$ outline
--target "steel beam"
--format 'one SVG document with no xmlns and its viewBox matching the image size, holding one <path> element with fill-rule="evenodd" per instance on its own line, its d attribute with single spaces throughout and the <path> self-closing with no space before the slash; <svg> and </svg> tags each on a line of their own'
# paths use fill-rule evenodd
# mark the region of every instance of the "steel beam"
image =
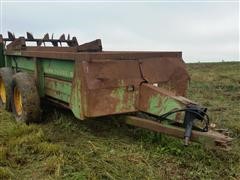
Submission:
<svg viewBox="0 0 240 180">
<path fill-rule="evenodd" d="M 150 130 L 168 135 L 179 138 L 184 138 L 184 129 L 182 128 L 171 125 L 167 125 L 156 122 L 152 120 L 145 119 L 133 116 L 126 116 L 126 121 L 125 119 L 126 124 L 132 125 L 137 127 L 144 128 Z M 218 132 L 209 130 L 208 132 L 204 132 L 193 130 L 192 132 L 191 141 L 208 143 L 212 143 L 216 146 L 223 147 L 221 148 L 228 149 L 230 144 L 233 139 L 225 135 Z"/>
</svg>

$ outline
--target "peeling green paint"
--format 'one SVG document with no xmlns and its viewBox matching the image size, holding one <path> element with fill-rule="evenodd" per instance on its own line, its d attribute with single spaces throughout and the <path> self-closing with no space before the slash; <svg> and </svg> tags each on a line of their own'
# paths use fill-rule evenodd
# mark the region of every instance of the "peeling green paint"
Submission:
<svg viewBox="0 0 240 180">
<path fill-rule="evenodd" d="M 175 109 L 180 109 L 181 107 L 181 105 L 175 100 L 170 97 L 166 97 L 162 96 L 159 94 L 152 96 L 149 98 L 148 105 L 148 112 L 155 115 L 159 116 L 168 112 Z M 170 119 L 175 119 L 176 115 L 177 114 L 173 114 L 168 117 Z"/>
<path fill-rule="evenodd" d="M 128 102 L 127 100 L 126 108 L 131 111 L 134 111 L 135 109 L 135 105 L 134 107 L 136 94 L 134 91 L 129 98 L 128 96 Z"/>
<path fill-rule="evenodd" d="M 155 95 L 157 96 L 151 96 L 151 98 L 149 100 L 148 105 L 149 103 L 149 107 L 148 111 L 153 114 L 159 115 L 160 113 L 160 109 L 162 105 L 162 96 L 161 98 L 160 94 Z"/>
<path fill-rule="evenodd" d="M 125 87 L 121 87 L 119 88 L 118 88 L 112 91 L 111 96 L 117 99 L 118 99 L 118 103 L 117 103 L 115 111 L 117 112 L 121 112 L 124 107 L 125 104 L 124 103 Z"/>
<path fill-rule="evenodd" d="M 65 102 L 69 104 L 71 92 L 72 87 L 72 83 L 71 82 L 61 81 L 57 81 L 54 79 L 49 79 L 49 78 L 44 81 L 45 82 L 44 86 L 45 90 L 45 94 L 60 100 Z"/>
<path fill-rule="evenodd" d="M 116 109 L 115 107 L 115 112 L 119 112 L 119 113 L 124 111 L 125 110 L 134 110 L 135 94 L 133 91 L 132 94 L 126 92 L 126 86 L 123 80 L 120 80 L 119 83 L 119 88 L 113 90 L 111 94 L 111 97 L 115 98 L 117 102 Z"/>
<path fill-rule="evenodd" d="M 71 103 L 71 109 L 76 118 L 80 119 L 84 119 L 82 110 L 82 106 L 81 91 L 81 81 L 77 78 L 75 78 L 75 85 L 72 89 L 71 98 L 70 105 Z"/>
</svg>

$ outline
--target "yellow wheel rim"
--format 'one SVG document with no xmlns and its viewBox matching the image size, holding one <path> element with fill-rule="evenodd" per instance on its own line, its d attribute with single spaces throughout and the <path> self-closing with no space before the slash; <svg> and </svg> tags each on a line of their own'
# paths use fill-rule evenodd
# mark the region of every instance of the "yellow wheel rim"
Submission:
<svg viewBox="0 0 240 180">
<path fill-rule="evenodd" d="M 21 115 L 23 111 L 22 102 L 22 97 L 20 92 L 17 87 L 14 87 L 14 103 L 16 112 L 19 117 Z"/>
<path fill-rule="evenodd" d="M 6 95 L 6 91 L 5 86 L 1 77 L 0 78 L 0 98 L 3 104 L 7 103 L 6 102 L 6 98 L 7 100 Z"/>
</svg>

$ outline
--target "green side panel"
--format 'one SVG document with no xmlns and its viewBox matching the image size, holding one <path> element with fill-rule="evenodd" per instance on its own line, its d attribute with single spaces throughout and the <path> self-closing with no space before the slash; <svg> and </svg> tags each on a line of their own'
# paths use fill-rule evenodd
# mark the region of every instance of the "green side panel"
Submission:
<svg viewBox="0 0 240 180">
<path fill-rule="evenodd" d="M 182 107 L 180 103 L 174 99 L 172 99 L 171 97 L 163 96 L 159 95 L 161 94 L 157 94 L 153 96 L 152 95 L 150 99 L 149 97 L 148 106 L 148 112 L 155 115 L 160 116 L 170 111 L 178 109 L 181 109 Z M 168 116 L 168 118 L 174 120 L 176 118 L 176 114 L 171 114 L 173 115 Z"/>
<path fill-rule="evenodd" d="M 0 43 L 0 67 L 4 67 L 5 66 L 5 62 L 4 51 L 4 47 L 3 43 Z"/>
<path fill-rule="evenodd" d="M 52 59 L 37 59 L 37 62 L 41 64 L 41 70 L 43 70 L 45 76 L 57 77 L 58 78 L 71 81 L 73 77 L 74 67 L 74 62 L 72 61 Z M 35 71 L 35 62 L 34 58 L 28 58 L 19 56 L 17 57 L 10 57 L 12 66 L 14 67 L 18 66 L 19 70 Z"/>
<path fill-rule="evenodd" d="M 42 59 L 30 58 L 19 56 L 8 56 L 7 62 L 8 66 L 11 66 L 15 68 L 17 67 L 19 71 L 29 72 L 34 73 L 32 72 L 37 72 L 37 78 L 39 93 L 41 97 L 48 96 L 64 102 L 69 103 L 70 102 L 71 90 L 74 68 L 74 61 L 63 60 L 51 59 Z"/>
<path fill-rule="evenodd" d="M 32 58 L 18 57 L 11 57 L 11 62 L 12 66 L 16 68 L 16 67 L 20 70 L 34 71 L 35 69 L 35 62 Z"/>
<path fill-rule="evenodd" d="M 72 84 L 71 82 L 63 81 L 51 78 L 45 78 L 44 82 L 45 82 L 44 86 L 45 90 L 45 95 L 49 96 L 54 98 L 65 102 L 68 103 L 70 102 L 70 98 L 71 94 Z"/>
<path fill-rule="evenodd" d="M 42 65 L 45 75 L 53 77 L 61 77 L 59 78 L 71 81 L 73 79 L 74 69 L 74 62 L 72 61 L 59 60 L 47 59 L 43 59 L 42 61 Z"/>
<path fill-rule="evenodd" d="M 74 69 L 74 62 L 72 61 L 57 60 L 49 59 L 42 59 L 41 62 L 41 67 L 44 73 L 44 88 L 45 94 L 49 96 L 67 103 L 70 103 L 70 99 L 72 86 L 72 82 Z"/>
<path fill-rule="evenodd" d="M 34 60 L 35 62 L 35 76 L 37 73 L 37 81 L 36 79 L 38 86 L 38 90 L 40 97 L 44 97 L 45 95 L 45 91 L 44 87 L 45 83 L 44 73 L 42 65 L 42 63 L 43 62 L 39 61 L 35 58 Z"/>
</svg>

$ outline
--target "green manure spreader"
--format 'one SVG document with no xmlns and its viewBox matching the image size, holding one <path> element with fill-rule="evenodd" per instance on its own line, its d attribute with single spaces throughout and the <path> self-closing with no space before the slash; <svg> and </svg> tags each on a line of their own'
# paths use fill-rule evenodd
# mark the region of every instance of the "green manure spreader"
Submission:
<svg viewBox="0 0 240 180">
<path fill-rule="evenodd" d="M 71 38 L 63 35 L 58 39 L 49 38 L 47 33 L 43 39 L 35 39 L 31 33 L 27 33 L 27 38 L 23 37 L 16 38 L 12 33 L 8 32 L 8 38 L 0 37 L 0 107 L 13 113 L 17 121 L 21 121 L 27 123 L 37 122 L 41 121 L 41 100 L 47 100 L 71 110 L 75 117 L 80 120 L 86 120 L 96 117 L 116 115 L 124 116 L 124 120 L 127 124 L 147 129 L 172 136 L 184 139 L 184 144 L 188 145 L 189 141 L 210 142 L 221 148 L 228 148 L 232 139 L 225 134 L 212 130 L 209 126 L 209 119 L 207 113 L 207 108 L 202 106 L 195 102 L 186 98 L 186 92 L 190 78 L 183 60 L 181 52 L 159 52 L 125 51 L 103 51 L 100 39 L 79 45 L 75 37 Z M 47 46 L 50 42 L 52 46 Z"/>
</svg>

